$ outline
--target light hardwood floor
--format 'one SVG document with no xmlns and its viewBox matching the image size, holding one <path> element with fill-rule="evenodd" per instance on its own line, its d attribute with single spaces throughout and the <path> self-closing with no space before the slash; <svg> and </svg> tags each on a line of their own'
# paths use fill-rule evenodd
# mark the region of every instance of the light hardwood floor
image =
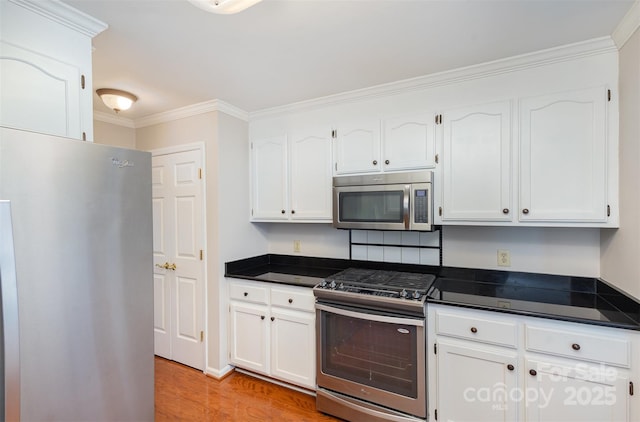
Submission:
<svg viewBox="0 0 640 422">
<path fill-rule="evenodd" d="M 293 422 L 308 421 L 337 421 L 339 420 L 315 411 L 315 397 L 286 388 L 243 374 L 235 372 L 222 380 L 213 379 L 194 369 L 156 356 L 155 361 L 155 421 L 240 421 L 244 422 L 257 421 L 289 421 Z"/>
</svg>

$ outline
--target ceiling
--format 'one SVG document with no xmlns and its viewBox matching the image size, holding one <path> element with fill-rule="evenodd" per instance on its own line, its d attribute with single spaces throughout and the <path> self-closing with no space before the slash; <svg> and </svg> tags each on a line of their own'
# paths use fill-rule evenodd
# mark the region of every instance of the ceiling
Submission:
<svg viewBox="0 0 640 422">
<path fill-rule="evenodd" d="M 633 4 L 633 0 L 266 0 L 240 13 L 231 15 L 211 14 L 184 0 L 62 0 L 68 4 L 108 24 L 109 28 L 94 38 L 93 88 L 116 88 L 133 92 L 140 99 L 130 110 L 119 113 L 123 117 L 135 119 L 215 99 L 221 100 L 248 112 L 419 76 L 609 35 Z M 109 112 L 99 99 L 94 95 L 94 110 Z"/>
</svg>

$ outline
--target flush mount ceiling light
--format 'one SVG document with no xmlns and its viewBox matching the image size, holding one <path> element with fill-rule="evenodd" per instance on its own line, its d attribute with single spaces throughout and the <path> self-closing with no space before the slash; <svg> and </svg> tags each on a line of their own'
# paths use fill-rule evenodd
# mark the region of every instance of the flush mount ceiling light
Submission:
<svg viewBox="0 0 640 422">
<path fill-rule="evenodd" d="M 117 112 L 129 109 L 133 103 L 137 100 L 136 96 L 128 92 L 115 89 L 102 88 L 104 89 L 97 89 L 96 92 L 100 97 L 106 106 Z"/>
<path fill-rule="evenodd" d="M 225 14 L 232 14 L 240 12 L 248 8 L 261 1 L 262 0 L 187 0 L 194 5 L 202 9 L 212 13 Z"/>
</svg>

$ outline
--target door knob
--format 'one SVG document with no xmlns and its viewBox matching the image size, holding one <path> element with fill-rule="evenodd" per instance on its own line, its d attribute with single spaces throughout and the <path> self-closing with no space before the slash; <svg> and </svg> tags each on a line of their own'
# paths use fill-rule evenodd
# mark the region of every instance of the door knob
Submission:
<svg viewBox="0 0 640 422">
<path fill-rule="evenodd" d="M 175 271 L 176 269 L 177 268 L 175 263 L 170 263 L 172 264 L 166 263 L 165 264 L 167 269 L 169 269 Z"/>
</svg>

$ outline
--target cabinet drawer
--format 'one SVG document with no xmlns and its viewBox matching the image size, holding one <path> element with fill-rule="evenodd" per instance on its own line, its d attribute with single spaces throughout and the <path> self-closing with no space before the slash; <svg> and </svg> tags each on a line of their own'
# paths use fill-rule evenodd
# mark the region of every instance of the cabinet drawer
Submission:
<svg viewBox="0 0 640 422">
<path fill-rule="evenodd" d="M 232 300 L 239 300 L 249 302 L 264 304 L 268 304 L 268 288 L 264 287 L 248 285 L 244 284 L 234 284 L 229 285 L 229 295 Z"/>
<path fill-rule="evenodd" d="M 292 309 L 302 310 L 303 311 L 314 312 L 315 308 L 315 297 L 309 288 L 309 292 L 303 291 L 298 291 L 274 287 L 271 290 L 271 302 L 273 306 L 277 306 Z"/>
<path fill-rule="evenodd" d="M 436 311 L 436 334 L 449 336 L 508 347 L 517 348 L 517 327 L 516 323 L 506 322 L 480 317 Z"/>
<path fill-rule="evenodd" d="M 625 367 L 630 367 L 630 344 L 628 339 L 603 336 L 599 334 L 577 333 L 573 331 L 566 331 L 547 327 L 525 326 L 526 351 L 536 352 L 596 362 L 600 362 Z"/>
</svg>

